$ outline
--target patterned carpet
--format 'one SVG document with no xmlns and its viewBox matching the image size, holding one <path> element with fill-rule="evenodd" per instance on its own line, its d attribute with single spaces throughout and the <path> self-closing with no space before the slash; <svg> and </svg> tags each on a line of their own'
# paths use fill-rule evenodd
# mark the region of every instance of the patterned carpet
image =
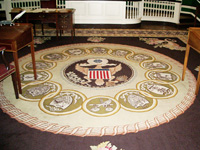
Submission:
<svg viewBox="0 0 200 150">
<path fill-rule="evenodd" d="M 58 149 L 63 150 L 67 149 L 74 150 L 100 150 L 104 149 L 115 150 L 147 150 L 152 149 L 161 150 L 184 149 L 200 150 L 200 130 L 199 126 L 200 122 L 200 99 L 199 94 L 195 97 L 194 93 L 195 81 L 194 76 L 197 77 L 197 68 L 199 64 L 199 54 L 195 51 L 191 50 L 188 65 L 187 75 L 185 81 L 180 80 L 181 77 L 187 39 L 187 31 L 179 30 L 154 30 L 132 29 L 76 29 L 76 36 L 72 42 L 69 32 L 64 33 L 63 37 L 56 38 L 55 30 L 45 30 L 45 36 L 40 36 L 34 37 L 38 71 L 38 81 L 32 81 L 32 76 L 29 52 L 31 51 L 28 47 L 18 53 L 20 58 L 20 69 L 23 81 L 23 93 L 18 100 L 15 99 L 10 77 L 3 82 L 0 82 L 0 126 L 1 130 L 0 135 L 0 149 L 12 150 L 15 149 L 41 150 Z M 92 72 L 101 71 L 110 72 L 107 78 L 99 78 L 87 75 Z M 8 58 L 12 61 L 12 54 L 7 53 Z M 90 65 L 100 63 L 101 61 L 104 65 Z M 41 30 L 37 30 L 37 35 L 41 34 Z"/>
<path fill-rule="evenodd" d="M 169 37 L 167 38 L 171 37 L 174 38 L 174 37 L 178 38 L 185 43 L 187 42 L 187 38 L 188 32 L 184 30 L 155 30 L 137 29 L 75 29 L 75 36 L 80 37 L 84 36 L 85 37 L 89 37 L 93 38 L 100 37 Z M 56 36 L 56 31 L 55 29 L 51 29 L 45 30 L 44 35 L 42 35 L 41 30 L 39 29 L 36 30 L 36 35 L 38 36 Z M 70 31 L 64 31 L 62 35 L 63 36 L 71 36 L 71 35 Z M 97 42 L 101 42 L 101 40 L 97 40 Z"/>
<path fill-rule="evenodd" d="M 188 109 L 195 99 L 194 93 L 196 82 L 195 78 L 191 72 L 187 69 L 187 78 L 183 81 L 180 80 L 183 66 L 177 61 L 159 53 L 138 47 L 118 44 L 98 43 L 87 43 L 83 44 L 72 44 L 44 49 L 36 53 L 36 63 L 38 75 L 38 81 L 33 81 L 32 66 L 29 54 L 20 59 L 21 71 L 21 76 L 23 87 L 23 92 L 20 99 L 16 100 L 13 92 L 8 87 L 12 86 L 10 78 L 6 79 L 0 86 L 1 96 L 1 109 L 12 117 L 28 126 L 44 131 L 52 132 L 57 134 L 61 134 L 81 136 L 97 136 L 125 134 L 153 128 L 174 119 Z"/>
</svg>

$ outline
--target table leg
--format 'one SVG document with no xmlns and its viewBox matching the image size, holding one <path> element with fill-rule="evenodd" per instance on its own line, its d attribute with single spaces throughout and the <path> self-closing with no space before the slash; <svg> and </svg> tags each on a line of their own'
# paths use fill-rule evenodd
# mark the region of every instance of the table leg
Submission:
<svg viewBox="0 0 200 150">
<path fill-rule="evenodd" d="M 59 31 L 61 36 L 61 32 L 62 31 L 58 30 L 57 23 L 56 26 L 56 39 L 58 40 Z"/>
<path fill-rule="evenodd" d="M 36 29 L 35 24 L 34 22 L 33 27 L 34 34 L 36 37 Z"/>
<path fill-rule="evenodd" d="M 200 83 L 200 67 L 199 65 L 199 70 L 197 80 L 196 89 L 195 94 L 198 95 Z"/>
<path fill-rule="evenodd" d="M 35 56 L 34 45 L 34 41 L 32 41 L 30 45 L 31 45 L 31 50 L 32 62 L 34 75 L 35 80 L 37 80 L 36 66 L 35 61 Z"/>
<path fill-rule="evenodd" d="M 18 56 L 17 51 L 15 52 L 13 52 L 13 56 L 15 65 L 16 73 L 17 81 L 18 83 L 19 93 L 22 94 L 21 81 L 20 76 L 19 65 L 18 60 Z"/>
<path fill-rule="evenodd" d="M 71 31 L 72 42 L 74 40 L 75 34 L 75 30 L 74 27 Z"/>
<path fill-rule="evenodd" d="M 42 34 L 43 36 L 44 34 L 44 26 L 42 22 L 41 22 Z"/>
<path fill-rule="evenodd" d="M 188 60 L 190 49 L 189 43 L 188 45 L 187 43 L 185 55 L 184 64 L 182 75 L 182 82 L 184 80 L 185 76 L 185 74 L 187 66 Z"/>
<path fill-rule="evenodd" d="M 16 72 L 15 72 L 11 75 L 14 88 L 15 96 L 16 94 L 16 99 L 20 98 L 19 97 L 19 93 L 18 95 L 19 91 L 18 93 L 19 90 L 18 89 L 16 76 Z"/>
<path fill-rule="evenodd" d="M 59 30 L 60 34 L 60 38 L 62 36 L 63 32 L 63 30 Z"/>
</svg>

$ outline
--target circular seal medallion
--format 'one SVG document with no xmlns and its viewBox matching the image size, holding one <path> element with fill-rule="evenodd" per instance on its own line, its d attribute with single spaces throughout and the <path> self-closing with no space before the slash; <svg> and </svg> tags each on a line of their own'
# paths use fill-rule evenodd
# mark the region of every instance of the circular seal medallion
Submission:
<svg viewBox="0 0 200 150">
<path fill-rule="evenodd" d="M 107 59 L 103 58 L 96 58 L 92 59 L 85 59 L 74 63 L 68 66 L 64 69 L 64 75 L 69 81 L 82 86 L 98 88 L 110 87 L 125 83 L 126 82 L 130 80 L 134 75 L 134 71 L 131 67 L 126 64 L 116 60 Z"/>
<path fill-rule="evenodd" d="M 100 97 L 102 96 L 97 96 L 86 100 L 83 104 L 83 106 L 82 106 L 84 111 L 89 114 L 97 117 L 103 117 L 112 115 L 119 111 L 120 107 L 119 102 L 114 99 L 110 97 L 104 96 Z"/>
</svg>

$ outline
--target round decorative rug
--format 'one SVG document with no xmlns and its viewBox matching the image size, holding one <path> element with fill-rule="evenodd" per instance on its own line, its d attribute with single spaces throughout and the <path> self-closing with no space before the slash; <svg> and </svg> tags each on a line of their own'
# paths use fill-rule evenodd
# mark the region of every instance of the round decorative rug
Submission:
<svg viewBox="0 0 200 150">
<path fill-rule="evenodd" d="M 20 59 L 21 70 L 22 88 L 23 93 L 21 94 L 19 99 L 15 99 L 14 91 L 10 88 L 12 84 L 10 77 L 0 83 L 0 105 L 2 110 L 13 118 L 26 125 L 33 128 L 58 134 L 74 135 L 79 136 L 94 136 L 113 135 L 130 133 L 152 128 L 168 122 L 173 119 L 182 114 L 188 109 L 195 99 L 195 90 L 196 80 L 192 73 L 187 69 L 185 81 L 179 79 L 182 73 L 183 65 L 177 61 L 159 53 L 142 48 L 131 46 L 115 44 L 98 43 L 90 44 L 73 44 L 49 48 L 36 52 L 37 81 L 33 81 L 32 65 L 29 54 Z"/>
</svg>

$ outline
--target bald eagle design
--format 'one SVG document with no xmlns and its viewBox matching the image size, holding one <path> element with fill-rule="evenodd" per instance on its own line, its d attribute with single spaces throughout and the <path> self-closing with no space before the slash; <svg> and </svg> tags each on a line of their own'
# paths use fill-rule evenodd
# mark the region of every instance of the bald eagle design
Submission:
<svg viewBox="0 0 200 150">
<path fill-rule="evenodd" d="M 117 81 L 113 81 L 114 78 L 115 80 L 115 76 L 116 72 L 118 72 L 122 70 L 122 68 L 121 64 L 109 64 L 107 59 L 88 59 L 87 63 L 80 64 L 76 64 L 75 69 L 85 75 L 84 77 L 87 81 L 88 82 L 92 82 L 90 81 L 95 80 L 95 84 L 99 86 L 103 85 L 106 82 L 103 80 L 107 79 L 109 83 L 110 82 L 119 82 Z M 95 64 L 95 67 L 93 68 L 87 68 L 90 66 L 94 66 Z M 115 66 L 113 67 L 108 67 L 110 66 Z"/>
</svg>

